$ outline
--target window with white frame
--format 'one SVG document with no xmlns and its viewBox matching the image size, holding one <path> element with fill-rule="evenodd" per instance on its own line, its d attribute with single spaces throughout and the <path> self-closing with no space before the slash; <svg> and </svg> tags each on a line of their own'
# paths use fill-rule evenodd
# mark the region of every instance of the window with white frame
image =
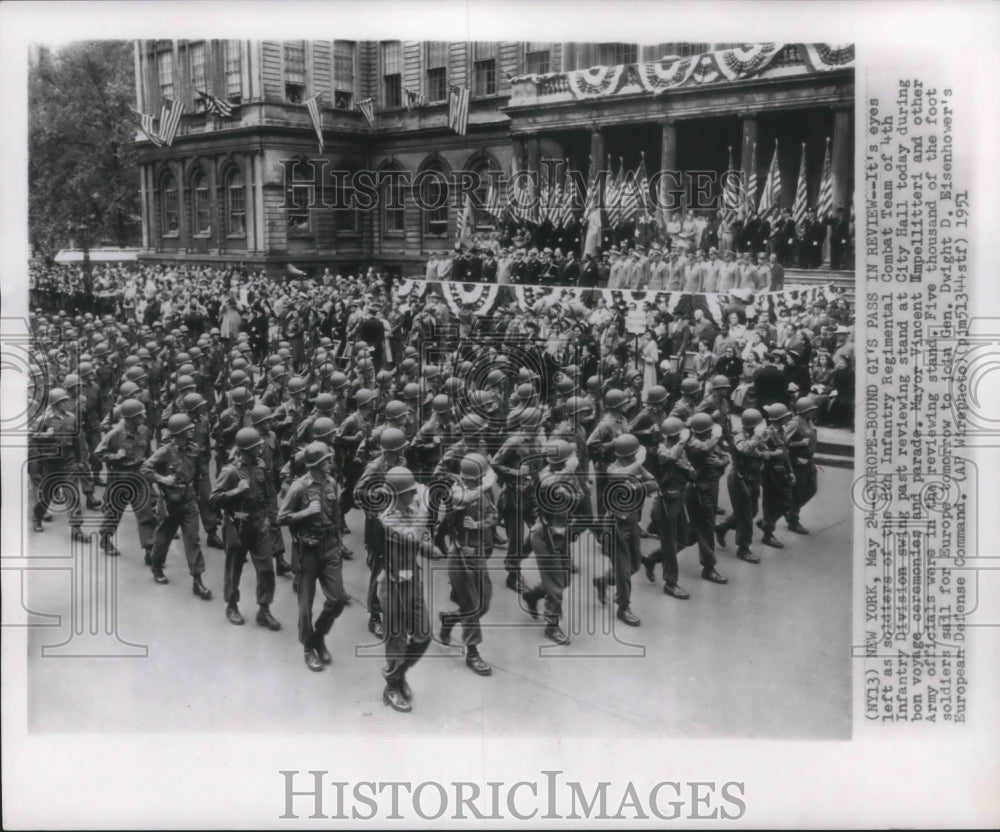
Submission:
<svg viewBox="0 0 1000 832">
<path fill-rule="evenodd" d="M 161 176 L 159 189 L 160 197 L 160 218 L 161 236 L 176 236 L 179 232 L 179 213 L 178 190 L 176 179 L 170 172 L 166 172 Z"/>
<path fill-rule="evenodd" d="M 448 42 L 431 41 L 426 43 L 426 94 L 429 102 L 438 102 L 446 100 L 448 96 L 447 65 L 448 55 Z"/>
<path fill-rule="evenodd" d="M 204 172 L 199 170 L 192 176 L 190 191 L 191 208 L 190 212 L 192 233 L 196 235 L 208 235 L 211 231 L 211 211 L 208 182 Z"/>
<path fill-rule="evenodd" d="M 157 54 L 157 66 L 159 86 L 161 99 L 173 98 L 174 94 L 174 72 L 173 53 L 170 51 L 162 51 Z"/>
<path fill-rule="evenodd" d="M 198 95 L 198 91 L 207 92 L 206 83 L 206 55 L 204 42 L 193 43 L 188 46 L 189 73 L 193 107 L 195 111 L 204 111 L 204 100 Z"/>
<path fill-rule="evenodd" d="M 306 77 L 305 40 L 284 42 L 284 75 L 286 100 L 291 103 L 301 103 L 305 97 L 306 87 Z"/>
<path fill-rule="evenodd" d="M 227 234 L 231 236 L 244 236 L 246 232 L 246 211 L 244 181 L 242 172 L 238 169 L 232 169 L 226 179 L 226 200 Z"/>
<path fill-rule="evenodd" d="M 242 57 L 241 42 L 237 40 L 225 40 L 224 52 L 225 92 L 228 101 L 235 103 L 240 103 L 242 99 L 242 84 L 241 61 Z"/>
<path fill-rule="evenodd" d="M 394 108 L 402 106 L 402 88 L 403 50 L 401 41 L 382 41 L 381 46 L 382 84 L 383 108 Z"/>
</svg>

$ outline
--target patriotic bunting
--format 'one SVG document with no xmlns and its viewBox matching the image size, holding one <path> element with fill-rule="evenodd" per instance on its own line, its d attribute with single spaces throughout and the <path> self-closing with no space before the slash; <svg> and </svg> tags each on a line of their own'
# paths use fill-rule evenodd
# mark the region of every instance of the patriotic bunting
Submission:
<svg viewBox="0 0 1000 832">
<path fill-rule="evenodd" d="M 362 113 L 369 125 L 373 126 L 375 121 L 374 100 L 370 97 L 358 102 L 358 108 Z"/>
<path fill-rule="evenodd" d="M 831 215 L 833 211 L 833 177 L 831 161 L 830 141 L 828 137 L 825 155 L 818 199 L 817 204 L 817 217 L 821 220 Z"/>
<path fill-rule="evenodd" d="M 153 116 L 142 112 L 130 106 L 129 109 L 140 118 L 140 128 L 145 135 L 157 146 L 163 146 L 163 142 L 158 133 L 154 124 L 155 120 Z"/>
<path fill-rule="evenodd" d="M 425 95 L 417 91 L 407 88 L 403 90 L 406 97 L 406 109 L 409 110 L 419 106 L 425 106 L 427 103 L 427 99 Z"/>
<path fill-rule="evenodd" d="M 176 100 L 164 99 L 161 111 L 158 134 L 163 144 L 167 146 L 171 146 L 178 130 L 181 118 L 184 111 L 184 104 Z"/>
<path fill-rule="evenodd" d="M 449 103 L 448 126 L 461 136 L 466 134 L 468 123 L 470 90 L 465 87 L 450 85 L 449 90 Z"/>
<path fill-rule="evenodd" d="M 197 94 L 203 102 L 206 112 L 212 113 L 221 117 L 231 117 L 233 110 L 233 106 L 227 101 L 211 94 L 200 90 L 196 90 Z"/>
<path fill-rule="evenodd" d="M 802 147 L 798 179 L 792 213 L 796 228 L 800 231 L 804 222 L 807 208 L 807 188 L 806 165 L 806 144 L 802 142 Z"/>
</svg>

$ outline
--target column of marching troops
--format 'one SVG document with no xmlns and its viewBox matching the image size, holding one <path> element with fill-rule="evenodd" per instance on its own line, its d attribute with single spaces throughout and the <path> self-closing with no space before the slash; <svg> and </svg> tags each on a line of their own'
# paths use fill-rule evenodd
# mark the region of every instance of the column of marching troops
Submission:
<svg viewBox="0 0 1000 832">
<path fill-rule="evenodd" d="M 631 627 L 641 624 L 631 607 L 631 577 L 642 569 L 652 583 L 660 565 L 664 594 L 680 600 L 690 596 L 678 583 L 678 551 L 695 544 L 704 581 L 727 584 L 717 569 L 716 550 L 733 531 L 739 559 L 759 563 L 750 545 L 759 502 L 764 545 L 783 548 L 774 531 L 782 516 L 793 533 L 808 534 L 799 521 L 800 511 L 816 492 L 814 400 L 744 410 L 733 431 L 728 378 L 685 379 L 675 402 L 663 387 L 626 391 L 564 366 L 543 401 L 538 377 L 497 353 L 482 373 L 468 359 L 470 344 L 458 345 L 450 366 L 420 364 L 416 349 L 409 346 L 396 370 L 377 370 L 364 342 L 352 348 L 347 362 L 322 338 L 304 365 L 295 368 L 286 342 L 258 368 L 243 333 L 227 345 L 215 329 L 190 344 L 182 327 L 168 335 L 89 327 L 85 338 L 64 320 L 61 329 L 42 318 L 36 331 L 30 465 L 35 532 L 43 532 L 53 498 L 63 501 L 74 540 L 83 540 L 81 503 L 104 514 L 98 538 L 105 554 L 117 557 L 116 532 L 124 510 L 131 505 L 153 582 L 165 585 L 168 548 L 179 534 L 196 596 L 209 601 L 199 529 L 205 529 L 207 546 L 225 550 L 223 597 L 229 622 L 242 626 L 240 578 L 248 557 L 256 575 L 257 624 L 278 631 L 271 608 L 278 576 L 291 576 L 298 601 L 298 634 L 308 669 L 320 672 L 332 659 L 324 640 L 348 602 L 343 580 L 347 512 L 362 510 L 367 557 L 369 630 L 386 644 L 384 703 L 400 711 L 411 708 L 406 674 L 427 648 L 433 631 L 422 588 L 421 559 L 445 559 L 455 609 L 440 612 L 438 636 L 447 645 L 459 626 L 467 664 L 478 675 L 492 672 L 478 651 L 492 590 L 487 563 L 496 548 L 505 548 L 506 586 L 520 594 L 528 614 L 544 621 L 544 636 L 561 645 L 571 640 L 561 626 L 563 597 L 578 568 L 571 555 L 573 541 L 588 529 L 600 540 L 608 568 L 591 582 L 602 606 L 612 593 L 618 620 Z M 732 514 L 719 522 L 718 493 L 725 475 Z M 523 563 L 533 553 L 541 582 L 527 586 Z M 661 545 L 645 558 L 640 554 L 640 539 L 655 536 Z M 317 587 L 324 597 L 318 617 L 312 614 Z M 652 502 L 649 526 L 640 524 L 647 503 Z M 282 526 L 290 527 L 291 549 L 286 549 Z M 104 486 L 103 503 L 95 498 L 95 486 Z"/>
</svg>

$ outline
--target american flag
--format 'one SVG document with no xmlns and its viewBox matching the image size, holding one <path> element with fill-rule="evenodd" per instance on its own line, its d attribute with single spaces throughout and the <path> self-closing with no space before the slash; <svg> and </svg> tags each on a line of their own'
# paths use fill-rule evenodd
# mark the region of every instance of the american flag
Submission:
<svg viewBox="0 0 1000 832">
<path fill-rule="evenodd" d="M 552 219 L 551 212 L 553 194 L 546 175 L 543 171 L 539 176 L 538 221 L 540 224 Z"/>
<path fill-rule="evenodd" d="M 606 206 L 610 228 L 616 228 L 623 220 L 623 192 L 624 188 L 623 175 L 623 165 L 620 157 L 618 174 L 613 180 L 609 181 L 606 196 Z M 608 169 L 611 170 L 611 160 L 609 155 L 608 164 Z"/>
<path fill-rule="evenodd" d="M 318 140 L 319 153 L 324 153 L 324 145 L 322 115 L 320 111 L 323 101 L 323 93 L 319 92 L 307 98 L 304 102 L 306 106 Z"/>
<path fill-rule="evenodd" d="M 566 178 L 560 210 L 561 215 L 560 220 L 561 227 L 566 227 L 573 221 L 574 214 L 581 199 L 581 194 L 572 170 L 567 168 Z"/>
<path fill-rule="evenodd" d="M 489 176 L 489 182 L 486 200 L 485 209 L 487 213 L 499 221 L 503 217 L 504 207 L 500 186 L 495 176 Z"/>
<path fill-rule="evenodd" d="M 358 107 L 369 124 L 370 125 L 374 125 L 375 117 L 374 100 L 370 97 L 358 102 Z"/>
<path fill-rule="evenodd" d="M 461 136 L 466 134 L 468 123 L 470 89 L 452 84 L 449 88 L 449 103 L 448 126 Z"/>
<path fill-rule="evenodd" d="M 638 168 L 634 174 L 630 172 L 625 175 L 621 195 L 621 208 L 620 213 L 622 221 L 635 220 L 643 215 L 645 206 L 640 191 Z"/>
<path fill-rule="evenodd" d="M 406 98 L 406 109 L 409 110 L 419 106 L 423 106 L 427 104 L 427 100 L 425 95 L 407 88 L 404 91 Z"/>
<path fill-rule="evenodd" d="M 233 109 L 232 105 L 225 100 L 201 90 L 195 90 L 202 100 L 206 111 L 222 117 L 228 117 L 232 115 Z"/>
<path fill-rule="evenodd" d="M 739 205 L 739 198 L 738 175 L 733 166 L 732 146 L 729 146 L 729 156 L 728 167 L 723 184 L 720 211 L 722 218 L 728 222 L 732 222 L 735 218 Z"/>
<path fill-rule="evenodd" d="M 833 208 L 833 178 L 831 161 L 830 142 L 828 137 L 818 198 L 817 203 L 817 217 L 822 220 L 832 214 Z"/>
<path fill-rule="evenodd" d="M 645 213 L 652 208 L 652 203 L 650 193 L 650 184 L 646 167 L 644 151 L 642 151 L 640 165 L 637 176 L 637 180 L 640 193 L 640 197 L 643 213 Z"/>
<path fill-rule="evenodd" d="M 776 140 L 775 147 L 758 208 L 758 215 L 765 218 L 774 210 L 778 208 L 781 192 L 780 170 L 778 164 L 778 145 Z"/>
<path fill-rule="evenodd" d="M 164 99 L 162 104 L 160 121 L 159 126 L 159 136 L 164 145 L 171 146 L 177 132 L 184 109 L 184 104 L 180 101 L 168 99 Z"/>
<path fill-rule="evenodd" d="M 153 116 L 143 113 L 136 109 L 130 106 L 129 109 L 140 118 L 140 128 L 150 140 L 157 146 L 162 146 L 163 142 L 158 133 L 154 124 L 155 120 Z"/>
<path fill-rule="evenodd" d="M 806 144 L 802 142 L 802 150 L 795 199 L 793 205 L 793 218 L 797 229 L 801 229 L 804 222 L 807 208 L 807 189 L 806 166 Z"/>
<path fill-rule="evenodd" d="M 756 143 L 754 141 L 752 149 L 750 169 L 749 168 L 745 197 L 746 218 L 748 219 L 756 215 L 757 172 Z"/>
</svg>

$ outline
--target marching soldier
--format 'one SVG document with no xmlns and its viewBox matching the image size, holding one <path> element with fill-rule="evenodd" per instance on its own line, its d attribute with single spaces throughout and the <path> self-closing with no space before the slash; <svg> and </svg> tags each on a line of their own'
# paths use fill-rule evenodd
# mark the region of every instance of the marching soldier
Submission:
<svg viewBox="0 0 1000 832">
<path fill-rule="evenodd" d="M 710 378 L 711 391 L 697 406 L 695 412 L 701 412 L 708 413 L 716 423 L 722 427 L 724 448 L 732 449 L 732 442 L 731 405 L 729 399 L 731 383 L 727 376 L 719 374 Z"/>
<path fill-rule="evenodd" d="M 458 605 L 458 612 L 440 612 L 440 641 L 450 645 L 452 629 L 458 624 L 462 624 L 462 640 L 466 647 L 466 665 L 478 675 L 489 676 L 493 670 L 479 655 L 479 646 L 482 642 L 481 618 L 488 612 L 492 595 L 492 585 L 486 563 L 493 550 L 493 528 L 497 525 L 498 516 L 492 489 L 497 479 L 485 456 L 479 453 L 471 453 L 461 459 L 459 481 L 453 484 L 444 522 L 448 526 L 451 543 L 448 560 L 448 573 L 451 586 L 451 600 Z"/>
<path fill-rule="evenodd" d="M 737 557 L 750 563 L 759 563 L 760 559 L 749 547 L 752 540 L 753 521 L 758 509 L 761 485 L 761 471 L 766 459 L 773 453 L 766 446 L 766 435 L 761 427 L 763 420 L 760 411 L 749 407 L 741 414 L 742 432 L 734 441 L 733 463 L 728 475 L 727 482 L 733 512 L 724 522 L 715 526 L 719 545 L 725 547 L 727 530 L 735 530 L 737 549 Z"/>
<path fill-rule="evenodd" d="M 762 543 L 777 549 L 784 548 L 784 544 L 773 536 L 777 520 L 784 516 L 792 504 L 795 479 L 789 455 L 788 441 L 786 437 L 786 427 L 791 418 L 791 413 L 784 404 L 776 403 L 763 407 L 768 421 L 766 433 L 766 445 L 773 453 L 768 456 L 764 465 L 761 479 L 762 491 L 762 519 L 758 523 L 764 534 Z"/>
<path fill-rule="evenodd" d="M 86 401 L 86 408 L 81 415 L 84 423 L 85 438 L 89 448 L 96 449 L 102 439 L 101 423 L 106 412 L 107 401 L 100 388 L 94 366 L 88 362 L 81 362 L 79 369 L 82 391 L 82 399 Z M 101 480 L 100 475 L 102 467 L 102 460 L 94 453 L 90 453 L 90 465 L 92 480 L 95 485 L 106 485 L 106 482 Z"/>
<path fill-rule="evenodd" d="M 238 608 L 240 597 L 239 584 L 248 553 L 256 573 L 257 624 L 274 631 L 282 627 L 269 611 L 275 592 L 275 578 L 272 561 L 268 490 L 266 484 L 267 473 L 261 455 L 264 443 L 260 433 L 253 428 L 242 428 L 236 433 L 235 442 L 237 458 L 220 472 L 211 493 L 212 504 L 224 511 L 225 560 L 224 597 L 226 604 L 226 617 L 233 625 L 243 625 L 245 621 Z"/>
<path fill-rule="evenodd" d="M 82 490 L 85 496 L 86 507 L 91 510 L 101 509 L 101 502 L 95 499 L 95 482 L 90 460 L 90 448 L 87 437 L 88 411 L 90 407 L 85 395 L 81 393 L 81 380 L 78 374 L 70 373 L 64 377 L 63 386 L 68 396 L 66 411 L 74 414 L 77 421 L 76 451 L 76 472 Z"/>
<path fill-rule="evenodd" d="M 211 428 L 206 412 L 207 400 L 198 392 L 189 392 L 183 396 L 181 412 L 187 414 L 194 424 L 193 444 L 197 451 L 201 462 L 197 487 L 198 504 L 202 526 L 206 534 L 206 545 L 212 548 L 223 549 L 224 545 L 218 534 L 219 517 L 211 498 L 211 485 L 209 473 L 209 467 L 211 456 Z"/>
<path fill-rule="evenodd" d="M 699 382 L 691 376 L 682 380 L 680 385 L 681 397 L 673 406 L 668 416 L 676 418 L 686 423 L 696 411 L 699 403 L 697 398 L 700 387 Z"/>
<path fill-rule="evenodd" d="M 146 414 L 145 407 L 138 400 L 128 399 L 121 406 L 121 419 L 98 444 L 93 455 L 105 463 L 108 469 L 107 484 L 102 509 L 105 518 L 100 533 L 103 551 L 110 556 L 121 555 L 113 542 L 124 508 L 130 504 L 136 516 L 140 544 L 145 552 L 146 565 L 151 565 L 151 553 L 156 525 L 150 489 L 139 473 L 140 467 L 149 455 L 151 437 L 148 428 L 143 424 Z"/>
<path fill-rule="evenodd" d="M 79 453 L 78 424 L 76 415 L 68 409 L 69 396 L 65 389 L 56 387 L 49 391 L 47 408 L 32 431 L 32 437 L 38 448 L 45 448 L 47 452 L 38 459 L 39 478 L 38 499 L 33 509 L 34 532 L 44 532 L 42 522 L 55 495 L 62 489 L 65 494 L 73 540 L 83 542 L 87 541 L 81 530 L 82 520 L 80 493 L 77 473 L 79 466 Z"/>
<path fill-rule="evenodd" d="M 269 521 L 270 545 L 275 561 L 275 568 L 277 575 L 284 577 L 293 571 L 284 558 L 285 546 L 280 527 L 277 521 L 278 508 L 277 497 L 281 481 L 281 473 L 284 463 L 279 442 L 271 426 L 273 417 L 270 407 L 258 403 L 251 411 L 252 427 L 258 431 L 262 440 L 260 458 L 264 465 L 265 477 L 264 481 L 267 504 L 267 513 Z"/>
<path fill-rule="evenodd" d="M 600 517 L 607 513 L 605 498 L 608 480 L 607 475 L 608 468 L 613 460 L 613 443 L 616 438 L 627 433 L 628 423 L 622 412 L 627 401 L 625 393 L 621 389 L 613 388 L 606 392 L 604 398 L 604 415 L 587 440 L 588 453 L 593 463 L 595 472 L 597 504 L 597 512 Z"/>
<path fill-rule="evenodd" d="M 196 485 L 200 473 L 201 461 L 193 442 L 195 425 L 186 414 L 174 414 L 168 421 L 167 427 L 170 439 L 156 450 L 140 467 L 141 474 L 159 486 L 165 505 L 165 512 L 156 529 L 151 556 L 151 564 L 154 581 L 158 584 L 166 584 L 168 580 L 163 571 L 169 546 L 175 533 L 180 530 L 190 573 L 193 579 L 193 594 L 204 600 L 210 600 L 213 594 L 204 585 L 202 579 L 205 563 L 199 540 L 199 515 L 196 496 Z"/>
<path fill-rule="evenodd" d="M 341 512 L 342 532 L 347 533 L 346 516 L 354 505 L 354 489 L 357 481 L 364 469 L 365 463 L 360 458 L 359 452 L 361 445 L 368 440 L 374 426 L 374 409 L 377 393 L 367 388 L 360 388 L 354 395 L 355 411 L 346 417 L 340 425 L 337 435 L 337 446 L 340 456 L 340 469 L 343 474 L 343 489 L 341 493 Z"/>
<path fill-rule="evenodd" d="M 235 435 L 242 428 L 252 426 L 250 412 L 253 402 L 253 398 L 249 390 L 245 387 L 239 387 L 232 390 L 229 395 L 230 406 L 222 411 L 215 426 L 216 467 L 218 471 L 228 463 L 230 452 L 235 441 Z"/>
<path fill-rule="evenodd" d="M 685 453 L 694 471 L 693 481 L 688 485 L 685 495 L 685 503 L 698 547 L 703 579 L 719 584 L 726 584 L 729 580 L 719 574 L 716 568 L 715 547 L 715 517 L 718 504 L 719 481 L 729 462 L 729 457 L 720 446 L 723 440 L 722 428 L 706 413 L 697 413 L 691 417 L 689 427 L 691 434 L 685 446 Z"/>
<path fill-rule="evenodd" d="M 304 650 L 305 663 L 311 671 L 318 672 L 333 660 L 325 644 L 325 638 L 349 601 L 343 583 L 340 532 L 341 524 L 337 484 L 331 475 L 332 449 L 323 442 L 316 441 L 309 444 L 304 451 L 304 463 L 309 472 L 292 482 L 278 515 L 279 524 L 290 526 L 298 547 L 298 636 Z M 312 611 L 317 582 L 325 598 L 323 608 L 314 623 Z"/>
<path fill-rule="evenodd" d="M 817 494 L 817 468 L 813 459 L 817 444 L 817 432 L 813 422 L 817 408 L 815 401 L 810 395 L 797 399 L 795 406 L 796 415 L 787 426 L 786 433 L 794 477 L 793 498 L 786 515 L 788 529 L 792 532 L 805 535 L 810 533 L 800 523 L 800 510 Z"/>
</svg>

